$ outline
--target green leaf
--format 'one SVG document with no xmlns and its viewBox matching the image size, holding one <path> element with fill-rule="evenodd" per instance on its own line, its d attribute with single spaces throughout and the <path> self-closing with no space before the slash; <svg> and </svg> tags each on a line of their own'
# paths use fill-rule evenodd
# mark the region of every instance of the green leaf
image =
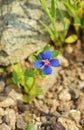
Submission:
<svg viewBox="0 0 84 130">
<path fill-rule="evenodd" d="M 54 34 L 51 28 L 48 27 L 50 26 L 48 26 L 41 21 L 40 22 L 48 32 L 53 38 L 54 36 Z"/>
<path fill-rule="evenodd" d="M 74 6 L 72 6 L 67 2 L 65 0 L 64 5 L 68 12 L 70 16 L 75 17 L 76 16 L 76 12 L 74 8 L 72 7 Z"/>
<path fill-rule="evenodd" d="M 34 88 L 30 91 L 30 95 L 33 96 L 37 96 L 43 94 L 43 90 L 41 88 L 37 87 L 32 87 Z"/>
<path fill-rule="evenodd" d="M 83 8 L 84 8 L 84 1 L 81 1 L 79 4 L 80 7 Z"/>
<path fill-rule="evenodd" d="M 73 23 L 77 26 L 81 26 L 81 18 L 77 16 L 74 21 L 76 21 Z"/>
<path fill-rule="evenodd" d="M 32 88 L 34 81 L 35 80 L 31 77 L 25 77 L 24 82 L 24 87 L 25 93 L 29 94 L 31 88 Z"/>
<path fill-rule="evenodd" d="M 14 64 L 16 65 L 12 65 L 12 69 L 16 72 L 19 78 L 23 75 L 24 72 L 23 71 L 20 65 L 21 64 Z"/>
<path fill-rule="evenodd" d="M 45 0 L 40 0 L 42 6 L 46 14 L 51 22 L 52 22 L 52 17 L 50 13 L 49 9 Z"/>
<path fill-rule="evenodd" d="M 24 81 L 25 79 L 25 86 L 23 87 L 30 88 L 31 88 L 33 84 L 34 80 L 34 78 L 30 77 L 25 77 Z"/>
<path fill-rule="evenodd" d="M 51 14 L 54 19 L 55 19 L 56 15 L 56 11 L 55 4 L 55 0 L 51 0 Z"/>
<path fill-rule="evenodd" d="M 12 75 L 12 79 L 15 84 L 19 87 L 20 87 L 20 81 L 19 77 L 16 72 L 17 71 L 13 70 Z"/>
<path fill-rule="evenodd" d="M 76 34 L 74 34 L 70 35 L 67 39 L 66 37 L 65 42 L 66 43 L 70 44 L 75 42 L 78 38 Z"/>
<path fill-rule="evenodd" d="M 43 51 L 48 50 L 50 50 L 50 45 L 48 43 L 43 49 Z"/>
<path fill-rule="evenodd" d="M 42 69 L 38 69 L 39 75 L 41 75 L 42 78 L 45 78 L 47 76 L 42 73 Z"/>
<path fill-rule="evenodd" d="M 35 55 L 31 55 L 30 57 L 33 61 L 37 60 L 37 56 Z"/>
<path fill-rule="evenodd" d="M 31 123 L 29 123 L 26 129 L 27 130 L 34 130 L 34 125 Z"/>
<path fill-rule="evenodd" d="M 13 73 L 12 71 L 13 78 L 12 78 L 14 83 L 19 87 L 20 87 L 20 85 L 24 86 L 24 72 L 21 67 L 20 64 L 15 64 L 17 65 L 12 65 Z"/>
<path fill-rule="evenodd" d="M 28 95 L 29 94 L 23 94 L 23 101 L 26 103 L 30 102 L 33 97 Z"/>
<path fill-rule="evenodd" d="M 29 69 L 25 71 L 24 74 L 25 76 L 30 77 L 34 77 L 34 70 L 33 69 Z"/>
<path fill-rule="evenodd" d="M 58 56 L 60 52 L 58 50 L 54 50 L 52 53 L 52 58 L 54 58 Z"/>
</svg>

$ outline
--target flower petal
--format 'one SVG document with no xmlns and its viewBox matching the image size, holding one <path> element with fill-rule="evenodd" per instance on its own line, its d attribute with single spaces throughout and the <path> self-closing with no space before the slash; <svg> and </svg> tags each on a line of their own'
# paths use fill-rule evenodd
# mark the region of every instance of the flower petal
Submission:
<svg viewBox="0 0 84 130">
<path fill-rule="evenodd" d="M 43 74 L 48 75 L 52 73 L 52 70 L 49 66 L 45 66 L 42 71 Z"/>
<path fill-rule="evenodd" d="M 43 55 L 44 53 L 44 59 L 50 59 L 52 56 L 52 52 L 48 50 L 44 51 Z"/>
<path fill-rule="evenodd" d="M 59 60 L 57 59 L 51 59 L 50 61 L 50 65 L 56 67 L 59 65 Z"/>
<path fill-rule="evenodd" d="M 43 64 L 42 60 L 36 60 L 34 63 L 35 68 L 40 68 L 44 65 Z"/>
<path fill-rule="evenodd" d="M 44 59 L 44 55 L 41 51 L 41 53 L 39 53 L 39 57 L 42 59 Z"/>
</svg>

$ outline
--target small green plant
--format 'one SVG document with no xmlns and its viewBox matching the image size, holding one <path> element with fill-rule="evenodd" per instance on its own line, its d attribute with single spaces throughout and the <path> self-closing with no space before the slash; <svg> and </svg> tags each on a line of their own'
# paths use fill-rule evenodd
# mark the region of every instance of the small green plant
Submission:
<svg viewBox="0 0 84 130">
<path fill-rule="evenodd" d="M 67 18 L 66 20 L 66 18 L 61 10 L 58 6 L 58 0 L 51 0 L 51 7 L 49 8 L 47 4 L 46 0 L 40 0 L 40 2 L 49 20 L 52 26 L 53 27 L 50 27 L 43 22 L 41 20 L 40 22 L 48 32 L 50 35 L 51 40 L 53 41 L 56 46 L 62 46 L 62 42 L 63 43 L 67 33 L 69 25 L 69 22 Z M 63 30 L 60 34 L 57 28 L 57 22 L 56 24 L 57 14 L 57 8 L 58 8 L 63 24 Z"/>
<path fill-rule="evenodd" d="M 78 0 L 79 1 L 75 0 L 70 1 L 72 0 L 63 0 L 63 2 L 67 12 L 72 19 L 70 20 L 74 22 L 71 22 L 71 25 L 72 23 L 74 27 L 78 35 L 79 35 L 79 29 L 82 29 L 84 32 L 84 1 Z"/>
<path fill-rule="evenodd" d="M 19 65 L 21 64 L 18 64 L 12 65 L 13 72 L 12 73 L 12 78 L 14 83 L 22 90 L 23 94 L 23 98 L 25 102 L 29 102 L 32 98 L 33 97 L 38 95 L 43 94 L 43 92 L 41 88 L 37 86 L 36 85 L 36 78 L 37 80 L 39 76 L 45 77 L 45 76 L 50 74 L 52 73 L 52 69 L 51 66 L 56 67 L 59 65 L 59 60 L 54 58 L 57 57 L 59 53 L 59 51 L 58 50 L 52 51 L 50 51 L 50 46 L 47 45 L 46 47 L 39 52 L 38 52 L 32 56 L 34 60 L 34 67 L 36 68 L 32 69 L 23 70 L 21 66 Z"/>
<path fill-rule="evenodd" d="M 30 125 L 29 123 L 26 129 L 27 130 L 34 130 L 34 126 L 31 122 Z"/>
</svg>

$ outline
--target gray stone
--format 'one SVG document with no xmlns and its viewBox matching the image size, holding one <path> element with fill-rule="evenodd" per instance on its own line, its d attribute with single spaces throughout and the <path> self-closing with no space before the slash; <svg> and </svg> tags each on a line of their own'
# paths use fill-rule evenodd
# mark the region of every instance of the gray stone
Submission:
<svg viewBox="0 0 84 130">
<path fill-rule="evenodd" d="M 21 2 L 19 0 L 15 0 L 11 2 L 13 3 L 9 3 L 10 8 L 12 8 L 8 11 L 7 12 L 7 7 L 8 5 L 3 5 L 1 9 L 3 10 L 3 13 L 1 17 L 0 18 L 0 35 L 1 33 L 0 42 L 0 64 L 3 65 L 9 65 L 7 64 L 18 62 L 26 58 L 31 54 L 37 50 L 40 49 L 46 45 L 49 40 L 49 36 L 44 32 L 44 28 L 39 24 L 39 20 L 40 20 L 42 14 L 42 10 L 40 8 L 39 1 L 37 0 L 33 0 L 26 2 L 24 2 L 24 0 Z M 2 19 L 3 16 L 3 21 Z"/>
<path fill-rule="evenodd" d="M 25 0 L 5 0 L 1 0 L 0 5 L 1 5 L 0 8 L 0 65 L 7 65 L 18 62 L 28 57 L 29 55 L 42 48 L 49 42 L 49 36 L 47 32 L 46 32 L 44 28 L 39 22 L 39 20 L 41 20 L 49 25 L 50 24 L 49 21 L 43 11 L 40 3 L 39 0 L 33 0 L 29 1 Z M 62 20 L 59 20 L 59 17 L 58 20 L 57 26 L 59 31 L 62 30 L 63 26 Z"/>
</svg>

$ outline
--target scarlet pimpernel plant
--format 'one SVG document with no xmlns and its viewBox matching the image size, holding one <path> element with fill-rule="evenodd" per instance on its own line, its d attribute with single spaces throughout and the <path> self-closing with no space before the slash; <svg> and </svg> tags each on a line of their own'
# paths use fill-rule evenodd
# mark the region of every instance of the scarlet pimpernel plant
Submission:
<svg viewBox="0 0 84 130">
<path fill-rule="evenodd" d="M 19 88 L 22 92 L 23 94 L 23 98 L 25 102 L 29 102 L 32 98 L 41 94 L 43 94 L 43 92 L 41 88 L 37 86 L 36 81 L 37 80 L 39 76 L 44 77 L 45 77 L 51 74 L 52 72 L 53 74 L 52 69 L 52 67 L 58 67 L 59 65 L 59 61 L 56 57 L 59 55 L 59 51 L 57 50 L 52 51 L 51 52 L 50 47 L 48 44 L 47 46 L 43 48 L 43 49 L 31 56 L 34 61 L 34 68 L 31 69 L 29 68 L 25 70 L 23 70 L 20 64 L 18 64 L 12 65 L 12 77 L 13 83 L 15 83 Z"/>
</svg>

